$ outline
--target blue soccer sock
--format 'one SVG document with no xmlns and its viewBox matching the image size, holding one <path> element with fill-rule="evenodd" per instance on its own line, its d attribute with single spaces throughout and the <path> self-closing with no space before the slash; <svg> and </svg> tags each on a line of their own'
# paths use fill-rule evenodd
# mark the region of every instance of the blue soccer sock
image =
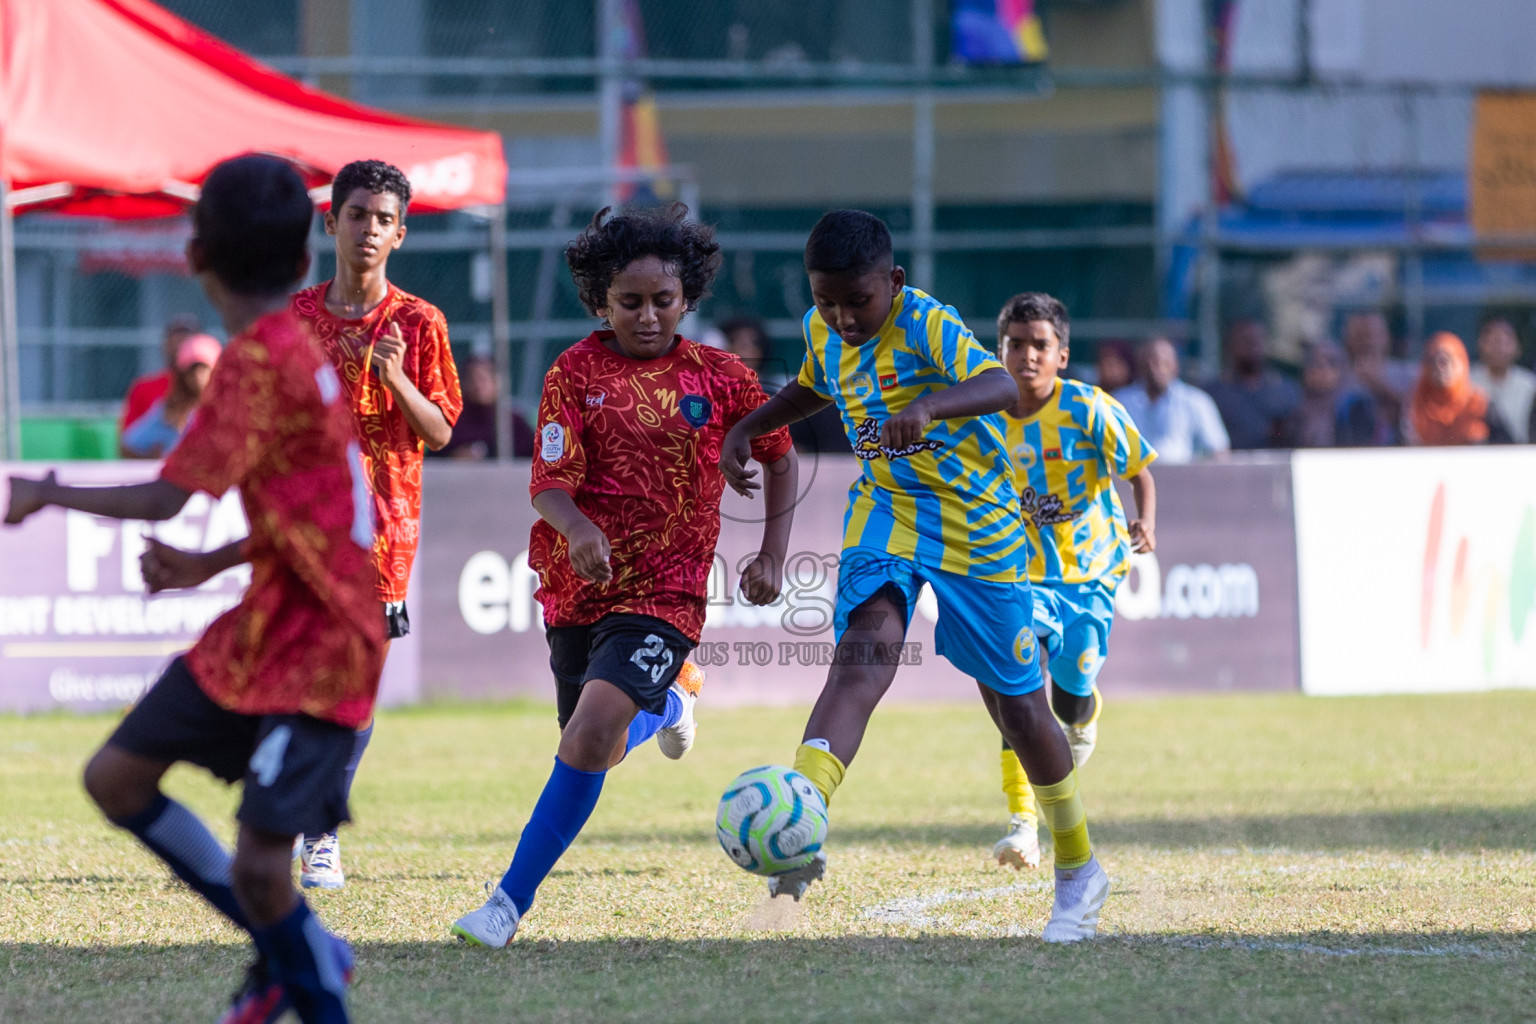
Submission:
<svg viewBox="0 0 1536 1024">
<path fill-rule="evenodd" d="M 288 917 L 265 929 L 260 929 L 257 938 L 258 947 L 269 957 L 274 980 L 281 983 L 290 1002 L 304 1024 L 347 1024 L 348 1017 L 345 1005 L 347 958 L 344 954 L 342 941 L 326 930 L 301 897 L 296 908 Z"/>
<path fill-rule="evenodd" d="M 521 836 L 512 861 L 499 886 L 513 901 L 520 915 L 525 913 L 533 901 L 536 890 L 588 820 L 602 789 L 606 772 L 586 772 L 569 767 L 557 755 L 552 773 Z"/>
<path fill-rule="evenodd" d="M 645 711 L 639 711 L 629 726 L 625 751 L 626 755 L 650 739 L 660 730 L 677 724 L 681 719 L 683 711 L 682 702 L 676 691 L 669 689 L 666 694 L 666 707 L 664 713 L 659 715 Z"/>
<path fill-rule="evenodd" d="M 149 807 L 138 814 L 113 823 L 132 833 L 171 868 L 173 872 L 237 926 L 248 932 L 252 931 L 250 923 L 233 895 L 230 875 L 231 855 L 196 816 L 184 806 L 159 793 Z"/>
</svg>

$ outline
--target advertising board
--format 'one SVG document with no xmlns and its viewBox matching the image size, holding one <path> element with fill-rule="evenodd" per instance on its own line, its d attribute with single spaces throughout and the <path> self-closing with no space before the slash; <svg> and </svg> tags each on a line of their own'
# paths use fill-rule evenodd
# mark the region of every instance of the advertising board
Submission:
<svg viewBox="0 0 1536 1024">
<path fill-rule="evenodd" d="M 159 523 L 114 520 L 73 511 L 48 508 L 19 527 L 0 527 L 0 710 L 30 712 L 54 709 L 99 710 L 127 705 L 158 678 L 166 665 L 194 642 L 209 622 L 237 603 L 251 573 L 247 565 L 234 568 L 192 590 L 147 594 L 137 564 L 147 535 L 186 550 L 212 551 L 249 532 L 238 493 L 232 491 L 217 500 L 195 493 L 176 517 Z M 57 464 L 0 462 L 0 476 L 40 476 L 55 469 L 61 483 L 87 485 L 139 483 L 156 477 L 158 462 L 82 462 Z M 385 703 L 414 702 L 419 696 L 419 641 L 408 637 L 392 646 L 380 694 Z"/>
<path fill-rule="evenodd" d="M 1294 463 L 1298 532 L 1303 688 L 1308 694 L 1331 695 L 1463 691 L 1536 686 L 1536 633 L 1530 618 L 1536 599 L 1536 448 L 1509 447 L 1296 453 Z"/>
<path fill-rule="evenodd" d="M 1105 692 L 1144 693 L 1295 689 L 1297 682 L 1294 539 L 1288 466 L 1281 461 L 1158 469 L 1159 552 L 1140 559 L 1118 596 L 1118 617 L 1104 678 Z M 529 467 L 428 464 L 418 606 L 423 627 L 423 694 L 474 699 L 510 695 L 549 699 L 552 693 L 534 574 L 527 562 L 528 537 L 535 515 L 528 500 Z M 736 591 L 739 570 L 754 554 L 761 536 L 760 505 L 727 493 L 705 628 L 695 659 L 707 668 L 710 702 L 769 704 L 813 701 L 825 680 L 833 646 L 831 617 L 847 485 L 859 471 L 852 457 L 805 459 L 783 595 L 773 607 L 752 607 Z M 926 589 L 914 617 L 890 699 L 973 700 L 977 686 L 932 651 L 936 605 Z"/>
</svg>

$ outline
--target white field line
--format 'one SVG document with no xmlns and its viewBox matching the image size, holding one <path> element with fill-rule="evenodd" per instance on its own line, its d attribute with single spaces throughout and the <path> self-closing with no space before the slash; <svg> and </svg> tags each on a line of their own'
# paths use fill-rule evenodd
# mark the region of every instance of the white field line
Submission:
<svg viewBox="0 0 1536 1024">
<path fill-rule="evenodd" d="M 1154 941 L 1196 950 L 1217 949 L 1249 950 L 1263 952 L 1296 952 L 1329 957 L 1374 957 L 1507 959 L 1516 955 L 1514 951 L 1485 948 L 1474 944 L 1460 943 L 1419 948 L 1387 947 L 1334 947 L 1293 940 L 1265 939 L 1137 936 L 1136 941 Z"/>
<path fill-rule="evenodd" d="M 1137 944 L 1163 944 L 1199 951 L 1212 950 L 1242 950 L 1258 952 L 1289 952 L 1330 957 L 1373 957 L 1509 959 L 1517 955 L 1514 951 L 1484 948 L 1475 944 L 1461 943 L 1413 948 L 1386 946 L 1333 947 L 1303 941 L 1261 938 L 1169 936 L 1102 933 L 1102 938 L 1122 938 Z M 977 890 L 943 890 L 929 895 L 908 897 L 882 902 L 864 910 L 861 916 L 881 923 L 923 929 L 941 929 L 999 937 L 1015 937 L 1035 934 L 1015 925 L 1004 928 L 989 927 L 976 922 L 958 925 L 948 916 L 930 913 L 935 909 L 949 905 L 993 899 L 1017 893 L 1049 891 L 1053 884 L 1043 880 Z"/>
<path fill-rule="evenodd" d="M 939 928 L 954 927 L 948 917 L 927 914 L 931 910 L 949 904 L 991 899 L 1021 892 L 1051 891 L 1052 884 L 1045 879 L 980 890 L 945 890 L 927 896 L 902 898 L 881 903 L 865 910 L 861 916 L 889 924 L 904 925 L 917 928 Z"/>
</svg>

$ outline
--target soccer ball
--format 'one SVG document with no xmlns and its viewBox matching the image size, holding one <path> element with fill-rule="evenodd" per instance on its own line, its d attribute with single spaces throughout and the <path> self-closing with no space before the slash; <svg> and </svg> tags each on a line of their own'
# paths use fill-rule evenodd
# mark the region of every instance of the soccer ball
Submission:
<svg viewBox="0 0 1536 1024">
<path fill-rule="evenodd" d="M 761 876 L 777 874 L 806 866 L 823 846 L 828 827 L 827 808 L 819 791 L 804 775 L 783 766 L 761 766 L 742 773 L 727 788 L 720 801 L 716 821 L 717 837 L 722 847 L 737 865 Z"/>
</svg>

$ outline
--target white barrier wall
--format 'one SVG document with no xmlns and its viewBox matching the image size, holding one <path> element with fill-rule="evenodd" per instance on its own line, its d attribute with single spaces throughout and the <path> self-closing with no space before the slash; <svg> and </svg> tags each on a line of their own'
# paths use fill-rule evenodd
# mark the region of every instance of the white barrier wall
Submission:
<svg viewBox="0 0 1536 1024">
<path fill-rule="evenodd" d="M 1332 695 L 1469 691 L 1536 686 L 1536 626 L 1531 615 L 1536 599 L 1536 447 L 1296 452 L 1292 464 L 1297 533 L 1302 682 L 1306 694 Z"/>
</svg>

